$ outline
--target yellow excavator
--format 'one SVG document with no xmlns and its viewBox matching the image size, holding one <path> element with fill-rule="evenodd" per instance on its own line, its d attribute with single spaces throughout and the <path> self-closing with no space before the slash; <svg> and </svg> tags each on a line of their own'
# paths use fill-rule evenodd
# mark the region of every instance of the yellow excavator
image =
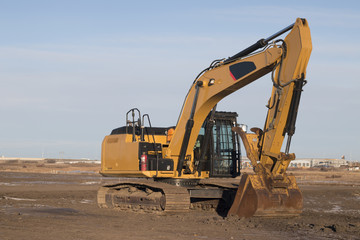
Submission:
<svg viewBox="0 0 360 240">
<path fill-rule="evenodd" d="M 301 214 L 303 199 L 294 177 L 287 175 L 286 171 L 291 160 L 295 159 L 295 154 L 289 152 L 291 139 L 295 131 L 295 125 L 302 88 L 306 83 L 306 69 L 312 49 L 310 30 L 306 19 L 297 18 L 296 22 L 267 38 L 259 41 L 231 57 L 214 61 L 196 77 L 186 97 L 176 126 L 165 128 L 152 126 L 149 115 L 141 113 L 136 107 L 126 113 L 126 125 L 115 129 L 102 141 L 101 172 L 102 176 L 117 177 L 118 182 L 101 187 L 98 192 L 98 206 L 106 208 L 131 209 L 136 210 L 170 212 L 187 211 L 192 208 L 213 208 L 228 215 L 236 215 L 240 217 L 263 216 L 289 216 Z M 245 128 L 237 123 L 237 113 L 216 111 L 216 106 L 221 99 L 260 78 L 270 72 L 273 85 L 271 96 L 267 106 L 268 110 L 264 128 L 251 128 L 252 133 L 247 133 Z M 254 170 L 254 174 L 241 174 L 240 183 L 236 184 L 226 179 L 240 176 L 240 142 L 242 142 Z M 275 39 L 286 32 L 290 33 L 283 39 Z M 281 150 L 286 134 L 287 140 L 283 153 Z"/>
</svg>

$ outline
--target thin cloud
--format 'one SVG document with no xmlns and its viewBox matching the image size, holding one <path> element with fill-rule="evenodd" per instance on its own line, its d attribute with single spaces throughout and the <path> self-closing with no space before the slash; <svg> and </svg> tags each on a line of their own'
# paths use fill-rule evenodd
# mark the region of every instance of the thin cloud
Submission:
<svg viewBox="0 0 360 240">
<path fill-rule="evenodd" d="M 307 7 L 289 7 L 283 6 L 263 5 L 261 6 L 247 6 L 243 8 L 221 8 L 214 10 L 215 9 L 208 10 L 209 14 L 218 18 L 226 17 L 230 21 L 241 21 L 252 22 L 271 24 L 282 22 L 283 23 L 285 19 L 290 18 L 303 17 L 307 18 L 308 17 L 315 21 L 310 23 L 312 25 L 316 24 L 317 25 L 339 27 L 339 26 L 359 28 L 358 22 L 360 19 L 360 11 L 355 9 L 348 9 L 340 11 L 338 9 L 320 8 L 311 6 Z M 271 22 L 268 20 L 271 19 Z"/>
</svg>

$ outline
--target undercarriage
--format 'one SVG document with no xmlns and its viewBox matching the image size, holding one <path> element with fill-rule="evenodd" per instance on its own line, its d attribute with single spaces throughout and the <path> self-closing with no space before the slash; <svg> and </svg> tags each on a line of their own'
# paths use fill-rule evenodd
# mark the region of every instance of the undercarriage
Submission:
<svg viewBox="0 0 360 240">
<path fill-rule="evenodd" d="M 220 214 L 226 213 L 233 201 L 238 185 L 226 183 L 220 183 L 211 179 L 200 181 L 182 180 L 166 179 L 161 181 L 149 179 L 133 179 L 129 181 L 125 180 L 113 185 L 108 185 L 104 186 L 99 189 L 97 198 L 99 207 L 106 208 L 112 208 L 122 210 L 126 210 L 152 212 L 163 212 L 167 213 L 184 212 L 189 211 L 189 209 L 215 210 Z"/>
</svg>

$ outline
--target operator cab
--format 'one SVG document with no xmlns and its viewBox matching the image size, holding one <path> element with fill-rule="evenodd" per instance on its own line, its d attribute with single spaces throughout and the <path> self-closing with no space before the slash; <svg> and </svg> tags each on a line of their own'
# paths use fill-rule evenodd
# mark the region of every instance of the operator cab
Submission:
<svg viewBox="0 0 360 240">
<path fill-rule="evenodd" d="M 235 112 L 224 112 L 216 111 L 214 115 L 210 113 L 199 132 L 198 138 L 194 147 L 194 152 L 195 162 L 199 162 L 199 169 L 202 171 L 209 171 L 211 177 L 235 177 L 240 175 L 240 158 L 241 156 L 239 136 L 231 130 L 233 127 L 238 126 L 236 118 L 239 115 Z"/>
</svg>

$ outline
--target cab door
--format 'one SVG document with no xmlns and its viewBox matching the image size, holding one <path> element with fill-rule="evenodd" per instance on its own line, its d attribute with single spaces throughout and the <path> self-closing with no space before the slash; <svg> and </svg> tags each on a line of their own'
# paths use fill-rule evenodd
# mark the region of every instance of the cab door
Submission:
<svg viewBox="0 0 360 240">
<path fill-rule="evenodd" d="M 216 112 L 214 120 L 215 122 L 212 131 L 212 139 L 210 155 L 210 177 L 237 177 L 240 173 L 240 154 L 239 139 L 237 135 L 230 129 L 236 125 L 236 119 L 237 113 Z"/>
</svg>

